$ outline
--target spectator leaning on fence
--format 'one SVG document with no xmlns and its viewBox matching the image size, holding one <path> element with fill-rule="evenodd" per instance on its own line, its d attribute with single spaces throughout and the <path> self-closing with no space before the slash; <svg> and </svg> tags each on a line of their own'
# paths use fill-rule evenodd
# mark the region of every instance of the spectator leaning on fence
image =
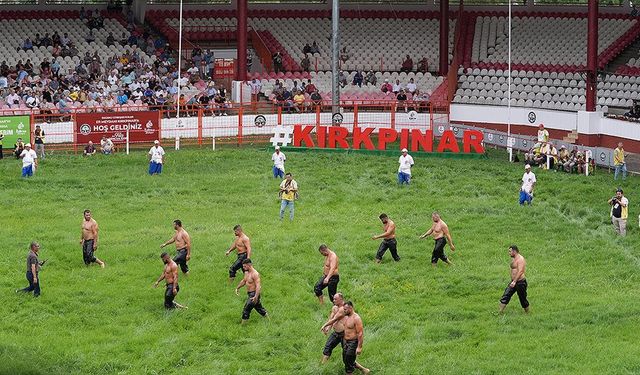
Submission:
<svg viewBox="0 0 640 375">
<path fill-rule="evenodd" d="M 622 236 L 626 236 L 626 227 L 628 215 L 628 199 L 623 195 L 623 191 L 620 187 L 616 191 L 616 195 L 607 202 L 611 205 L 611 211 L 610 213 L 612 221 L 613 226 L 615 230 L 618 234 Z"/>
<path fill-rule="evenodd" d="M 619 142 L 617 147 L 614 151 L 614 163 L 615 169 L 614 176 L 614 180 L 617 180 L 619 173 L 622 172 L 622 179 L 625 180 L 627 176 L 627 171 L 625 159 L 625 153 L 623 147 L 623 143 Z"/>
</svg>

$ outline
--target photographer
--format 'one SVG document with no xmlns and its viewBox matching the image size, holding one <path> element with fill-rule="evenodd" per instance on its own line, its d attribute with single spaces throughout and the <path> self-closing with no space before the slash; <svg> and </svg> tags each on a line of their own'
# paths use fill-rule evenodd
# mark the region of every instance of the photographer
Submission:
<svg viewBox="0 0 640 375">
<path fill-rule="evenodd" d="M 626 236 L 626 226 L 628 215 L 628 199 L 623 196 L 623 191 L 620 187 L 616 191 L 616 195 L 607 202 L 612 206 L 610 216 L 611 214 L 612 223 L 615 230 L 618 234 L 622 236 Z"/>
<path fill-rule="evenodd" d="M 298 186 L 296 181 L 292 177 L 292 173 L 285 173 L 285 179 L 281 182 L 280 187 L 279 195 L 281 199 L 280 220 L 283 220 L 284 216 L 285 209 L 289 206 L 290 221 L 292 221 L 294 217 L 294 202 L 298 195 Z"/>
</svg>

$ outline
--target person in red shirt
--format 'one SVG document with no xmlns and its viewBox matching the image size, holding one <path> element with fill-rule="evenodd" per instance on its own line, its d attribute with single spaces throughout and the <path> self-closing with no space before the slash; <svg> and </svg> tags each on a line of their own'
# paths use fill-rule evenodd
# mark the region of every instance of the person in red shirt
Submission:
<svg viewBox="0 0 640 375">
<path fill-rule="evenodd" d="M 316 87 L 311 81 L 311 79 L 308 79 L 307 84 L 305 87 L 305 92 L 310 95 L 314 92 L 316 91 Z"/>
<path fill-rule="evenodd" d="M 389 83 L 388 79 L 385 79 L 384 83 L 381 88 L 381 91 L 384 93 L 391 93 L 393 88 L 393 86 Z"/>
<path fill-rule="evenodd" d="M 406 55 L 406 58 L 402 65 L 401 71 L 406 72 L 411 72 L 413 69 L 413 62 L 409 55 Z"/>
</svg>

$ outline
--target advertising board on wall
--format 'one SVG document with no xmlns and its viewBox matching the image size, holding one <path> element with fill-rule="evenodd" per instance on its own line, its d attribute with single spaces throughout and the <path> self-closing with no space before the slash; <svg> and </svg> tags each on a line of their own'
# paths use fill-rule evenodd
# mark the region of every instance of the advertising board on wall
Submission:
<svg viewBox="0 0 640 375">
<path fill-rule="evenodd" d="M 151 142 L 159 138 L 159 132 L 160 112 L 140 111 L 138 112 L 102 113 L 78 113 L 76 116 L 76 129 L 77 143 L 81 144 L 85 144 L 91 141 L 95 143 L 99 143 L 103 136 L 110 138 L 115 143 L 125 143 L 127 139 L 127 128 L 129 131 L 129 137 L 130 143 Z"/>
</svg>

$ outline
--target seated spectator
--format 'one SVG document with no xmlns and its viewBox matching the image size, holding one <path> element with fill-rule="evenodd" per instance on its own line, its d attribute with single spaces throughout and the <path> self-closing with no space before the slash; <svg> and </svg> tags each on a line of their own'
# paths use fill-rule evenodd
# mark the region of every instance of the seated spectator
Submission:
<svg viewBox="0 0 640 375">
<path fill-rule="evenodd" d="M 540 148 L 539 153 L 536 154 L 534 158 L 534 164 L 538 166 L 542 166 L 546 165 L 547 155 L 550 153 L 551 149 L 548 143 L 543 143 Z"/>
<path fill-rule="evenodd" d="M 569 173 L 571 173 L 576 165 L 577 164 L 577 160 L 578 146 L 574 146 L 574 147 L 570 153 L 569 153 L 567 161 L 563 164 L 564 170 Z"/>
<path fill-rule="evenodd" d="M 118 104 L 121 105 L 127 104 L 128 100 L 128 96 L 123 92 L 125 91 L 120 91 L 120 92 L 116 99 Z"/>
<path fill-rule="evenodd" d="M 322 103 L 322 98 L 318 90 L 317 89 L 311 94 L 310 98 L 312 102 L 315 106 L 320 106 Z"/>
<path fill-rule="evenodd" d="M 316 86 L 312 83 L 311 79 L 308 79 L 307 83 L 305 86 L 305 87 L 304 91 L 309 95 L 313 94 L 316 90 L 317 92 Z"/>
<path fill-rule="evenodd" d="M 341 88 L 343 88 L 348 84 L 346 76 L 344 72 L 345 71 L 340 71 L 339 76 L 339 83 Z"/>
<path fill-rule="evenodd" d="M 535 158 L 540 154 L 541 144 L 542 143 L 535 143 L 525 155 L 525 164 L 533 165 L 537 164 L 535 162 Z"/>
<path fill-rule="evenodd" d="M 399 93 L 403 88 L 399 80 L 396 80 L 395 84 L 392 87 L 392 92 L 395 94 Z"/>
<path fill-rule="evenodd" d="M 20 97 L 12 88 L 9 95 L 6 98 L 6 105 L 10 108 L 18 108 L 20 104 Z"/>
<path fill-rule="evenodd" d="M 129 38 L 127 37 L 125 32 L 122 32 L 121 38 L 119 42 L 122 46 L 126 46 L 128 43 Z"/>
<path fill-rule="evenodd" d="M 29 50 L 33 50 L 33 45 L 30 39 L 28 37 L 24 42 L 22 48 L 25 51 Z"/>
<path fill-rule="evenodd" d="M 398 108 L 403 107 L 404 107 L 405 114 L 407 112 L 408 112 L 407 100 L 407 96 L 405 92 L 405 90 L 400 90 L 396 97 L 396 98 L 398 102 Z"/>
<path fill-rule="evenodd" d="M 293 84 L 292 88 L 289 90 L 292 94 L 292 95 L 296 93 L 300 90 L 300 87 L 298 86 L 298 82 L 297 80 L 293 80 L 292 84 Z"/>
<path fill-rule="evenodd" d="M 92 141 L 89 141 L 87 145 L 87 147 L 86 145 L 83 152 L 83 156 L 92 156 L 96 154 L 96 151 L 95 146 L 94 146 Z"/>
<path fill-rule="evenodd" d="M 313 41 L 313 43 L 311 47 L 311 54 L 319 54 L 320 52 L 319 47 L 316 42 L 317 41 Z"/>
<path fill-rule="evenodd" d="M 584 154 L 581 150 L 576 153 L 576 163 L 577 171 L 580 175 L 581 174 L 585 173 L 586 167 L 586 159 Z"/>
<path fill-rule="evenodd" d="M 89 29 L 89 30 L 86 36 L 85 37 L 85 41 L 88 43 L 94 42 L 96 39 L 94 34 L 93 33 L 93 29 Z"/>
<path fill-rule="evenodd" d="M 402 64 L 401 71 L 404 72 L 411 72 L 413 69 L 413 61 L 408 54 L 406 57 L 403 63 Z"/>
<path fill-rule="evenodd" d="M 301 61 L 301 66 L 304 72 L 310 72 L 310 62 L 309 58 L 307 54 L 305 54 L 305 56 Z"/>
<path fill-rule="evenodd" d="M 109 33 L 106 39 L 106 46 L 110 46 L 115 45 L 115 39 L 112 32 L 109 32 Z"/>
<path fill-rule="evenodd" d="M 383 84 L 381 87 L 381 91 L 384 93 L 388 93 L 392 92 L 393 88 L 394 87 L 390 84 L 388 79 L 385 79 Z"/>
<path fill-rule="evenodd" d="M 299 90 L 300 91 L 297 91 L 293 98 L 294 108 L 297 112 L 304 112 L 305 110 L 305 98 L 303 92 Z"/>
<path fill-rule="evenodd" d="M 377 86 L 377 78 L 374 73 L 373 70 L 370 70 L 365 77 L 365 81 L 367 85 Z"/>
<path fill-rule="evenodd" d="M 80 21 L 81 19 L 84 23 L 86 21 L 87 17 L 87 13 L 83 5 L 80 10 Z"/>
<path fill-rule="evenodd" d="M 416 90 L 412 97 L 412 99 L 414 103 L 414 108 L 416 111 L 420 111 L 424 109 L 428 109 L 428 104 L 430 99 L 430 95 L 426 92 L 420 92 Z"/>
<path fill-rule="evenodd" d="M 350 56 L 347 50 L 346 46 L 340 51 L 340 55 L 339 57 L 341 61 L 343 64 L 347 62 L 349 60 Z"/>
<path fill-rule="evenodd" d="M 218 93 L 217 93 L 215 97 L 214 98 L 216 116 L 220 116 L 222 115 L 227 116 L 227 111 L 225 110 L 226 106 L 226 99 Z"/>
<path fill-rule="evenodd" d="M 42 38 L 41 38 L 39 33 L 36 33 L 36 35 L 34 39 L 32 41 L 32 45 L 36 47 L 40 47 L 42 44 Z"/>
<path fill-rule="evenodd" d="M 303 48 L 302 50 L 304 55 L 312 53 L 312 49 L 308 42 L 307 42 Z"/>
<path fill-rule="evenodd" d="M 413 95 L 416 92 L 417 88 L 416 83 L 415 85 L 414 80 L 412 77 L 409 81 L 409 82 L 406 87 L 406 90 Z"/>
<path fill-rule="evenodd" d="M 426 73 L 428 72 L 428 61 L 426 57 L 423 57 L 418 63 L 417 71 L 419 72 Z"/>
<path fill-rule="evenodd" d="M 549 169 L 553 169 L 557 160 L 558 156 L 558 152 L 553 143 L 549 142 L 547 145 L 546 152 L 545 154 L 549 164 Z M 544 168 L 548 167 L 545 163 Z"/>
<path fill-rule="evenodd" d="M 18 138 L 15 144 L 14 145 L 14 154 L 17 160 L 19 158 L 25 147 L 25 143 L 23 142 L 22 138 Z"/>
<path fill-rule="evenodd" d="M 69 38 L 68 33 L 64 33 L 62 37 L 60 39 L 60 43 L 63 47 L 67 46 L 71 43 L 71 39 Z"/>
<path fill-rule="evenodd" d="M 556 165 L 556 169 L 560 170 L 564 168 L 566 163 L 568 163 L 570 158 L 570 154 L 565 145 L 561 145 L 558 156 L 558 161 Z"/>
<path fill-rule="evenodd" d="M 45 33 L 45 36 L 41 39 L 40 44 L 40 45 L 45 47 L 52 46 L 53 44 L 52 40 L 48 33 Z"/>
<path fill-rule="evenodd" d="M 354 76 L 352 84 L 361 87 L 364 80 L 364 77 L 361 71 L 357 71 L 355 75 Z"/>
</svg>

